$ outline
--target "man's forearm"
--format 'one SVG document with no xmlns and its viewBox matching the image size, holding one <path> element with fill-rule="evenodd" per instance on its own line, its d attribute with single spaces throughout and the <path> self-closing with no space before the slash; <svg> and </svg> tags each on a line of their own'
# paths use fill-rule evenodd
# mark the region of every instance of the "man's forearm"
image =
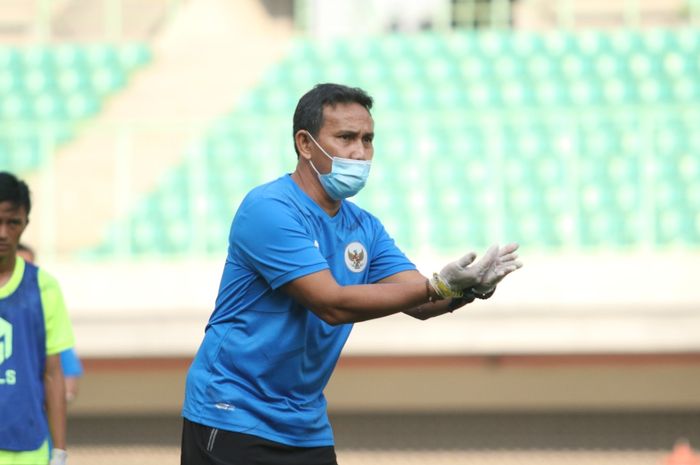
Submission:
<svg viewBox="0 0 700 465">
<path fill-rule="evenodd" d="M 44 379 L 46 402 L 46 406 L 49 428 L 54 448 L 66 449 L 66 407 L 64 378 L 61 370 L 60 359 L 58 355 L 47 357 L 47 365 Z"/>
<path fill-rule="evenodd" d="M 404 312 L 405 314 L 421 320 L 425 320 L 451 312 L 469 303 L 473 302 L 474 298 L 472 297 L 466 297 L 464 298 L 455 298 L 442 300 L 430 303 L 430 302 L 419 306 Z"/>
</svg>

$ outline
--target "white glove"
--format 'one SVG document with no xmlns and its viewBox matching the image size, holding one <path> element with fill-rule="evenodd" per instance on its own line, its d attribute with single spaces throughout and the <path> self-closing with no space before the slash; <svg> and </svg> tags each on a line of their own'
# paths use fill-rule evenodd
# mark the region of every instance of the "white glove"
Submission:
<svg viewBox="0 0 700 465">
<path fill-rule="evenodd" d="M 67 452 L 62 449 L 54 448 L 51 453 L 51 457 L 49 465 L 66 465 L 67 461 Z"/>
<path fill-rule="evenodd" d="M 474 252 L 470 252 L 458 260 L 450 263 L 443 268 L 439 274 L 435 273 L 429 282 L 437 294 L 442 298 L 461 297 L 464 289 L 470 289 L 476 286 L 481 286 L 487 274 L 493 268 L 498 255 L 499 249 L 497 246 L 492 246 L 477 263 L 472 264 L 477 256 Z"/>
<path fill-rule="evenodd" d="M 494 290 L 496 286 L 505 276 L 522 267 L 522 263 L 516 259 L 519 256 L 515 253 L 519 246 L 517 243 L 512 243 L 498 249 L 495 259 L 490 265 L 483 275 L 481 282 L 473 287 L 473 290 L 481 294 L 487 294 Z"/>
</svg>

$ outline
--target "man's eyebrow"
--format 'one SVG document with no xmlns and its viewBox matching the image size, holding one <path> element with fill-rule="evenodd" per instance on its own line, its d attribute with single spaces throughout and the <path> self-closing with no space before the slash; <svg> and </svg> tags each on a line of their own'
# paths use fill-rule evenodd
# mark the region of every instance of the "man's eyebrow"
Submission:
<svg viewBox="0 0 700 465">
<path fill-rule="evenodd" d="M 346 130 L 339 130 L 334 134 L 337 136 L 346 135 L 350 135 L 356 137 L 360 135 L 362 131 Z M 373 138 L 375 134 L 374 132 L 368 132 L 363 134 L 363 138 L 368 136 Z"/>
</svg>

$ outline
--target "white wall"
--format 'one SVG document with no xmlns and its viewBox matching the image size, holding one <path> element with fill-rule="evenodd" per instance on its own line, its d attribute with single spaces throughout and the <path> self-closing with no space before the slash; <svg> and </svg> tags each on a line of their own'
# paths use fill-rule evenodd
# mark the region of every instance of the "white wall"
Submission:
<svg viewBox="0 0 700 465">
<path fill-rule="evenodd" d="M 362 355 L 485 354 L 637 353 L 700 352 L 700 287 L 696 269 L 700 254 L 686 252 L 654 254 L 531 255 L 526 250 L 521 253 L 525 266 L 502 283 L 494 297 L 485 303 L 480 301 L 454 313 L 423 322 L 402 315 L 356 324 L 345 353 Z M 201 340 L 206 322 L 213 308 L 224 257 L 219 261 L 200 262 L 79 264 L 75 263 L 46 263 L 46 268 L 60 280 L 74 324 L 78 350 L 86 356 L 187 356 L 193 354 Z M 450 258 L 417 257 L 416 262 L 424 275 L 438 269 Z"/>
</svg>

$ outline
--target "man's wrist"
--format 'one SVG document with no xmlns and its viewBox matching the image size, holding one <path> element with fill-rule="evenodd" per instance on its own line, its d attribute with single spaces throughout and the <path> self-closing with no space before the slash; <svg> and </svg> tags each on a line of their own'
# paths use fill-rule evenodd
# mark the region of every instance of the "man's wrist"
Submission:
<svg viewBox="0 0 700 465">
<path fill-rule="evenodd" d="M 467 304 L 472 303 L 475 299 L 475 295 L 465 293 L 460 297 L 453 297 L 448 304 L 448 311 L 451 312 L 460 308 Z"/>
<path fill-rule="evenodd" d="M 437 296 L 441 299 L 449 298 L 454 297 L 458 297 L 462 296 L 463 291 L 454 289 L 437 273 L 433 273 L 433 276 L 428 282 L 434 291 Z"/>
<path fill-rule="evenodd" d="M 465 291 L 465 295 L 469 294 L 478 299 L 485 300 L 491 297 L 495 292 L 496 286 L 489 288 L 479 288 L 475 287 Z"/>
<path fill-rule="evenodd" d="M 439 300 L 442 300 L 442 298 L 435 288 L 433 286 L 431 283 L 431 280 L 426 278 L 425 282 L 427 299 L 429 303 L 433 303 Z"/>
<path fill-rule="evenodd" d="M 65 465 L 67 460 L 67 454 L 66 450 L 58 448 L 53 448 L 51 452 L 51 456 L 50 460 L 49 465 Z"/>
</svg>

